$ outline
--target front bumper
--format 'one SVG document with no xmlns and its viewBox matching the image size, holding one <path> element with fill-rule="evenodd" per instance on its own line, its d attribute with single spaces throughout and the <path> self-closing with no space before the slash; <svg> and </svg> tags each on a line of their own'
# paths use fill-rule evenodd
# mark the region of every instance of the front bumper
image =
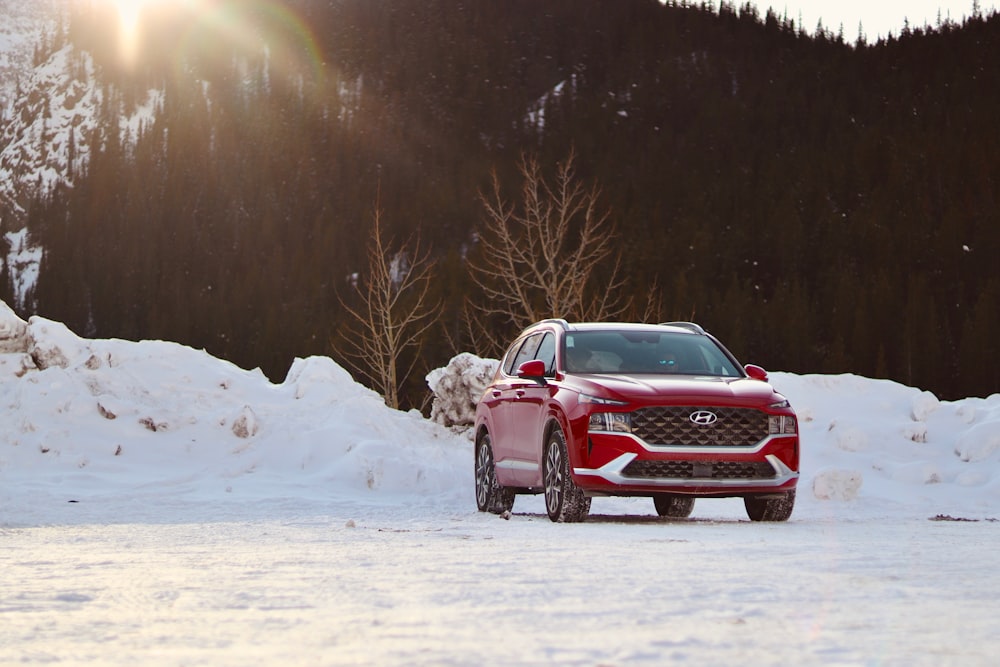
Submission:
<svg viewBox="0 0 1000 667">
<path fill-rule="evenodd" d="M 670 492 L 711 496 L 732 496 L 759 493 L 776 493 L 794 489 L 798 480 L 798 438 L 781 435 L 771 435 L 750 446 L 672 446 L 650 445 L 632 435 L 620 434 L 593 434 L 588 440 L 588 445 L 580 450 L 581 465 L 573 467 L 573 478 L 582 489 L 596 494 L 621 495 Z"/>
<path fill-rule="evenodd" d="M 630 476 L 626 474 L 626 469 L 637 457 L 637 453 L 626 453 L 599 468 L 574 468 L 574 474 L 584 488 L 605 486 L 601 482 L 625 489 L 636 490 L 649 488 L 662 491 L 671 490 L 684 490 L 692 492 L 733 491 L 746 492 L 777 489 L 795 486 L 800 473 L 789 469 L 776 455 L 767 455 L 763 458 L 774 468 L 774 477 L 748 479 L 711 476 L 716 463 L 697 461 L 692 462 L 693 475 L 670 477 Z M 707 471 L 707 474 L 698 475 L 698 471 Z"/>
</svg>

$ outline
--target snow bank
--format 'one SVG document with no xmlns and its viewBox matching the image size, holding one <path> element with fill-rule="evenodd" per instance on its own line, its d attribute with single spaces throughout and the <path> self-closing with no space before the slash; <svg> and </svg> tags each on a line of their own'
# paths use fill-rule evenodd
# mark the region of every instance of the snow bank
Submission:
<svg viewBox="0 0 1000 667">
<path fill-rule="evenodd" d="M 475 402 L 495 370 L 497 361 L 462 353 L 426 377 L 435 394 L 432 420 L 387 408 L 380 396 L 355 382 L 347 371 L 325 356 L 294 360 L 283 383 L 273 384 L 258 370 L 247 371 L 198 350 L 165 341 L 84 340 L 59 323 L 35 316 L 25 323 L 0 301 L 0 507 L 8 507 L 12 499 L 34 494 L 62 500 L 127 495 L 140 501 L 157 497 L 345 499 L 363 503 L 445 503 L 456 508 L 473 508 L 472 449 L 466 436 L 454 434 L 472 423 Z M 1000 395 L 946 402 L 916 388 L 852 375 L 829 376 L 771 373 L 771 383 L 791 400 L 800 418 L 802 475 L 796 517 L 816 513 L 843 517 L 894 512 L 991 516 L 1000 515 Z"/>
<path fill-rule="evenodd" d="M 945 508 L 949 511 L 995 513 L 1000 509 L 1000 394 L 985 399 L 970 398 L 954 402 L 940 401 L 933 394 L 886 380 L 876 380 L 848 374 L 835 376 L 771 373 L 770 379 L 776 389 L 788 397 L 800 418 L 803 482 L 815 500 L 846 503 L 844 510 L 865 511 L 866 504 L 881 508 L 896 503 Z"/>
<path fill-rule="evenodd" d="M 468 442 L 418 415 L 388 409 L 379 395 L 354 382 L 345 370 L 324 356 L 295 360 L 283 384 L 272 384 L 259 370 L 247 371 L 188 347 L 163 341 L 84 340 L 57 322 L 37 317 L 24 324 L 5 305 L 0 313 L 0 411 L 5 426 L 0 435 L 0 495 L 42 491 L 67 498 L 114 493 L 123 488 L 196 495 L 231 494 L 364 498 L 421 497 L 458 494 L 465 490 L 472 457 Z"/>
</svg>

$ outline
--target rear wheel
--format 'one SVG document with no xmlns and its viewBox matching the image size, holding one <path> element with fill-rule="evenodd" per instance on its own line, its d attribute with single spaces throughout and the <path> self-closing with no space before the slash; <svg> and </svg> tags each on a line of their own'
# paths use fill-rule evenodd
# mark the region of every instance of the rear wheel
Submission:
<svg viewBox="0 0 1000 667">
<path fill-rule="evenodd" d="M 669 494 L 659 494 L 653 497 L 654 505 L 658 515 L 662 517 L 677 518 L 686 518 L 692 513 L 695 502 L 695 497 L 673 495 Z"/>
<path fill-rule="evenodd" d="M 591 501 L 575 483 L 571 476 L 568 454 L 564 435 L 557 426 L 548 438 L 543 455 L 543 471 L 545 504 L 549 518 L 554 522 L 563 522 L 568 523 L 585 521 L 589 513 Z"/>
<path fill-rule="evenodd" d="M 483 512 L 488 511 L 495 514 L 500 514 L 511 511 L 515 497 L 514 491 L 499 485 L 496 478 L 494 461 L 490 436 L 487 431 L 478 439 L 476 447 L 475 464 L 475 485 L 477 506 L 478 510 Z"/>
<path fill-rule="evenodd" d="M 787 521 L 793 512 L 796 492 L 792 490 L 779 496 L 765 497 L 745 497 L 744 502 L 747 514 L 752 521 L 780 522 Z"/>
</svg>

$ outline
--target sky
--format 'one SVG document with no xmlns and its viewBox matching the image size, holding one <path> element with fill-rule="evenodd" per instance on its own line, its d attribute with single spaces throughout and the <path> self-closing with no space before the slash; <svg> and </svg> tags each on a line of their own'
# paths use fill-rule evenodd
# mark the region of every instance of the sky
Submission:
<svg viewBox="0 0 1000 667">
<path fill-rule="evenodd" d="M 798 24 L 800 20 L 807 31 L 812 33 L 821 19 L 826 29 L 837 33 L 843 25 L 845 39 L 852 42 L 857 38 L 859 22 L 863 25 L 864 32 L 869 42 L 877 41 L 878 37 L 885 37 L 890 31 L 895 35 L 899 34 L 906 19 L 913 28 L 927 25 L 936 26 L 939 12 L 943 20 L 947 18 L 959 23 L 972 12 L 973 0 L 789 0 L 785 2 L 756 2 L 761 14 L 766 13 L 766 8 L 771 6 L 780 17 L 786 14 Z M 994 1 L 984 0 L 979 4 L 983 14 L 987 14 L 998 6 Z"/>
</svg>

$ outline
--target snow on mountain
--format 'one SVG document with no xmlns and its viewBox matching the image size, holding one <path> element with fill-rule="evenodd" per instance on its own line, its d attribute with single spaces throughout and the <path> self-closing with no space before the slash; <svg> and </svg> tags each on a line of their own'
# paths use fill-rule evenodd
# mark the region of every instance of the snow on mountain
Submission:
<svg viewBox="0 0 1000 667">
<path fill-rule="evenodd" d="M 0 268 L 6 265 L 11 281 L 14 286 L 14 296 L 18 304 L 26 303 L 30 292 L 37 282 L 40 269 L 43 252 L 41 248 L 30 244 L 28 239 L 27 228 L 22 228 L 18 231 L 5 233 L 2 238 L 8 244 L 8 251 L 6 257 L 0 256 Z"/>
<path fill-rule="evenodd" d="M 5 270 L 15 289 L 16 304 L 21 307 L 28 305 L 39 274 L 43 251 L 31 243 L 30 232 L 23 227 L 26 208 L 35 197 L 47 194 L 60 185 L 72 186 L 74 178 L 86 167 L 94 140 L 102 140 L 100 118 L 106 104 L 120 105 L 117 99 L 104 100 L 103 88 L 96 83 L 92 57 L 67 43 L 59 47 L 58 16 L 65 4 L 57 0 L 35 3 L 0 0 L 0 12 L 5 18 L 4 28 L 0 28 L 0 206 L 7 211 L 7 218 L 0 220 L 8 250 L 0 255 L 0 270 Z M 151 119 L 162 98 L 162 91 L 150 90 L 145 101 L 129 112 L 117 107 L 121 139 L 126 143 L 135 138 L 142 123 Z"/>
<path fill-rule="evenodd" d="M 97 113 L 101 103 L 101 90 L 93 84 L 93 65 L 89 55 L 77 53 L 72 46 L 66 45 L 54 53 L 43 63 L 31 70 L 24 83 L 25 93 L 13 102 L 10 122 L 4 128 L 4 148 L 0 156 L 0 180 L 4 202 L 17 214 L 23 214 L 27 202 L 35 196 L 47 194 L 60 183 L 72 184 L 73 174 L 86 165 L 89 155 L 90 139 L 98 129 Z"/>
<path fill-rule="evenodd" d="M 6 271 L 14 289 L 18 305 L 24 305 L 37 280 L 42 253 L 41 249 L 31 245 L 22 220 L 25 199 L 65 174 L 69 153 L 59 149 L 67 146 L 67 137 L 47 124 L 53 101 L 47 91 L 52 82 L 51 63 L 44 63 L 39 70 L 33 63 L 45 36 L 55 33 L 61 0 L 40 0 L 28 3 L 17 0 L 0 0 L 0 15 L 3 19 L 0 29 L 0 207 L 8 211 L 6 218 L 0 217 L 0 238 L 7 243 L 7 252 L 0 252 L 0 270 Z"/>
<path fill-rule="evenodd" d="M 0 25 L 0 120 L 5 119 L 17 88 L 19 78 L 31 68 L 33 53 L 45 30 L 51 31 L 55 25 L 55 9 L 57 0 L 35 0 L 31 2 L 20 0 L 0 0 L 0 16 L 4 17 Z"/>
<path fill-rule="evenodd" d="M 9 164 L 13 155 L 19 151 L 7 151 L 13 141 L 23 133 L 23 127 L 34 122 L 30 107 L 25 109 L 25 104 L 34 89 L 34 60 L 43 40 L 43 36 L 55 32 L 57 0 L 44 0 L 28 3 L 11 0 L 0 0 L 0 15 L 4 16 L 0 29 L 0 161 Z M 13 202 L 14 183 L 9 170 L 4 170 L 0 179 L 0 201 Z"/>
<path fill-rule="evenodd" d="M 138 506 L 161 499 L 339 498 L 354 503 L 429 503 L 451 508 L 474 507 L 471 445 L 467 436 L 458 435 L 415 412 L 389 410 L 378 395 L 356 383 L 346 371 L 326 356 L 295 360 L 282 384 L 272 384 L 259 370 L 247 371 L 195 349 L 164 341 L 89 340 L 77 336 L 60 323 L 35 316 L 25 323 L 0 301 L 0 497 L 0 505 L 13 512 L 30 510 L 40 498 L 74 500 L 131 497 Z M 801 419 L 803 476 L 795 515 L 953 515 L 995 518 L 1000 511 L 1000 395 L 946 402 L 916 388 L 850 375 L 830 376 L 772 373 L 772 383 L 790 398 Z M 438 412 L 468 417 L 475 392 L 497 363 L 464 353 L 429 378 L 439 397 Z M 518 499 L 518 505 L 532 507 L 537 498 Z M 705 500 L 700 511 L 710 511 L 717 501 Z M 636 504 L 652 513 L 652 504 Z"/>
</svg>

